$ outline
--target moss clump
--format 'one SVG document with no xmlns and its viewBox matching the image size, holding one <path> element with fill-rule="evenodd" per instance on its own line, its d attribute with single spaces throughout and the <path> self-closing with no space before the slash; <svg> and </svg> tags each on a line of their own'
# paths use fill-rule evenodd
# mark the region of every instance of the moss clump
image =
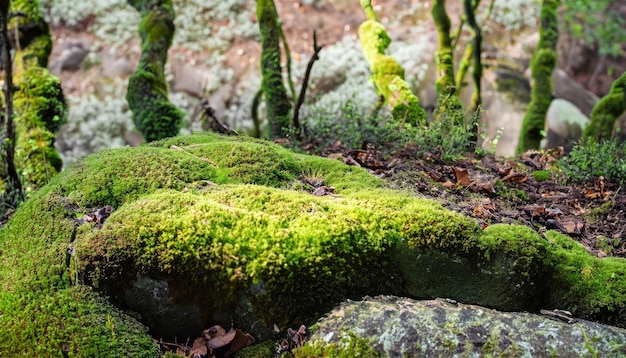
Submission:
<svg viewBox="0 0 626 358">
<path fill-rule="evenodd" d="M 357 335 L 350 331 L 348 331 L 342 335 L 340 342 L 336 343 L 324 344 L 319 341 L 307 344 L 301 348 L 294 349 L 293 353 L 296 358 L 318 357 L 339 358 L 364 357 L 372 357 L 370 358 L 382 357 L 383 355 L 374 349 L 370 341 Z"/>
<path fill-rule="evenodd" d="M 361 39 L 363 52 L 370 65 L 372 73 L 371 79 L 378 91 L 389 105 L 396 123 L 408 123 L 414 125 L 420 124 L 424 125 L 426 121 L 426 115 L 417 98 L 412 92 L 404 79 L 404 69 L 391 57 L 384 54 L 391 41 L 383 25 L 377 21 L 370 1 L 362 0 L 361 5 L 369 18 L 359 26 L 359 35 Z"/>
<path fill-rule="evenodd" d="M 185 114 L 168 101 L 168 88 L 164 73 L 164 67 L 167 60 L 167 52 L 171 44 L 175 30 L 174 23 L 175 14 L 170 1 L 129 1 L 129 3 L 141 12 L 142 16 L 139 32 L 142 42 L 142 53 L 137 69 L 130 78 L 126 98 L 133 113 L 133 122 L 146 141 L 151 141 L 174 136 L 179 132 Z"/>
<path fill-rule="evenodd" d="M 566 236 L 553 232 L 548 232 L 545 237 L 552 246 L 558 248 L 554 253 L 551 262 L 554 267 L 553 286 L 548 299 L 552 307 L 570 307 L 575 315 L 622 327 L 626 327 L 626 265 L 623 259 L 615 258 L 598 259 L 589 255 L 583 247 Z"/>
<path fill-rule="evenodd" d="M 594 107 L 591 114 L 591 123 L 584 129 L 583 138 L 593 138 L 597 140 L 603 139 L 607 140 L 611 138 L 616 120 L 620 115 L 626 111 L 626 71 L 618 79 L 614 81 L 608 94 L 599 101 Z"/>
<path fill-rule="evenodd" d="M 531 65 L 531 75 L 534 82 L 531 92 L 531 100 L 526 112 L 522 125 L 518 147 L 519 152 L 539 148 L 542 137 L 541 134 L 545 127 L 545 118 L 551 102 L 552 90 L 553 85 L 552 80 L 552 73 L 557 61 L 556 48 L 558 37 L 558 8 L 561 0 L 544 0 L 541 5 L 540 20 L 540 38 Z"/>
</svg>

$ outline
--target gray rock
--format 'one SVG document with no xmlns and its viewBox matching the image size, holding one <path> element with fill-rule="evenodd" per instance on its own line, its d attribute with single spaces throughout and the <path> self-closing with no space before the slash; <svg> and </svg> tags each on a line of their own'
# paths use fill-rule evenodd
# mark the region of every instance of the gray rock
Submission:
<svg viewBox="0 0 626 358">
<path fill-rule="evenodd" d="M 200 98 L 204 96 L 205 89 L 209 80 L 210 72 L 208 69 L 186 63 L 184 63 L 178 66 L 172 64 L 172 71 L 174 74 L 174 78 L 171 84 L 172 91 L 177 92 L 184 92 L 195 97 Z"/>
<path fill-rule="evenodd" d="M 599 98 L 594 94 L 575 81 L 564 71 L 562 69 L 556 68 L 553 72 L 553 93 L 555 97 L 564 99 L 570 102 L 580 109 L 580 110 L 585 116 L 589 117 L 594 106 L 598 102 Z"/>
<path fill-rule="evenodd" d="M 134 71 L 134 66 L 128 59 L 124 57 L 120 57 L 114 50 L 110 49 L 102 51 L 102 76 L 110 78 L 123 77 L 127 77 L 131 75 Z"/>
<path fill-rule="evenodd" d="M 488 137 L 483 143 L 484 149 L 490 149 L 492 141 L 497 139 L 496 154 L 506 156 L 511 156 L 515 155 L 519 134 L 527 105 L 530 99 L 530 87 L 528 81 L 520 71 L 510 68 L 501 67 L 494 71 L 486 68 L 483 78 L 482 106 L 484 110 L 482 117 L 485 122 L 485 129 Z"/>
<path fill-rule="evenodd" d="M 59 75 L 61 71 L 75 71 L 79 70 L 85 58 L 89 55 L 91 45 L 86 39 L 72 39 L 65 42 L 61 54 L 51 62 L 50 67 L 51 72 L 56 75 Z"/>
<path fill-rule="evenodd" d="M 572 103 L 564 99 L 557 98 L 553 100 L 546 115 L 546 131 L 547 135 L 546 140 L 542 143 L 542 147 L 547 148 L 553 148 L 561 145 L 568 153 L 573 146 L 581 137 L 583 129 L 589 124 L 590 120 L 585 114 L 581 112 L 579 108 Z"/>
<path fill-rule="evenodd" d="M 507 356 L 524 357 L 547 356 L 570 357 L 593 356 L 600 354 L 604 356 L 620 356 L 626 354 L 626 330 L 589 321 L 577 320 L 571 324 L 544 316 L 527 313 L 505 313 L 477 306 L 461 304 L 450 300 L 419 301 L 391 296 L 380 296 L 373 298 L 367 297 L 361 302 L 349 301 L 340 305 L 318 322 L 309 344 L 314 343 L 325 345 L 334 343 L 346 347 L 349 341 L 360 340 L 386 357 L 449 356 L 477 357 L 482 356 Z"/>
</svg>

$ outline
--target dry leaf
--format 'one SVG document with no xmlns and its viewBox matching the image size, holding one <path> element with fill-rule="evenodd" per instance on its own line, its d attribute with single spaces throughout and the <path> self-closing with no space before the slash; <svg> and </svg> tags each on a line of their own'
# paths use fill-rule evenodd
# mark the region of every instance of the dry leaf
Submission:
<svg viewBox="0 0 626 358">
<path fill-rule="evenodd" d="M 442 184 L 444 187 L 445 188 L 451 190 L 456 188 L 456 184 L 455 184 L 448 180 L 449 181 L 447 181 Z"/>
<path fill-rule="evenodd" d="M 240 329 L 235 330 L 235 335 L 233 339 L 230 343 L 228 350 L 224 353 L 224 357 L 228 357 L 240 350 L 253 344 L 255 341 L 254 337 L 249 334 L 245 333 Z"/>
<path fill-rule="evenodd" d="M 468 170 L 466 168 L 454 167 L 453 168 L 453 169 L 455 173 L 457 181 L 457 184 L 463 186 L 468 186 L 471 182 L 471 180 L 468 174 Z"/>
<path fill-rule="evenodd" d="M 523 182 L 527 181 L 528 177 L 526 174 L 522 173 L 511 172 L 509 174 L 502 178 L 502 181 L 506 181 L 510 180 L 519 183 L 525 183 Z"/>
<path fill-rule="evenodd" d="M 195 356 L 201 357 L 206 356 L 208 352 L 207 349 L 206 343 L 204 337 L 199 337 L 194 340 L 193 345 L 189 353 L 189 357 L 197 357 Z"/>
</svg>

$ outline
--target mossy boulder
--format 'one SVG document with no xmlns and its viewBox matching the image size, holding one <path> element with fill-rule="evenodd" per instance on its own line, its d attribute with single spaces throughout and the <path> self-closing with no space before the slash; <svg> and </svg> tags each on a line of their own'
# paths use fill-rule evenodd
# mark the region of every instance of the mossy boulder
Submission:
<svg viewBox="0 0 626 358">
<path fill-rule="evenodd" d="M 262 339 L 264 327 L 309 324 L 346 298 L 359 299 L 365 295 L 390 294 L 420 298 L 449 297 L 460 301 L 502 309 L 531 310 L 547 307 L 567 308 L 577 315 L 626 326 L 626 265 L 623 260 L 593 258 L 571 239 L 550 232 L 543 238 L 527 227 L 495 225 L 482 231 L 473 220 L 445 209 L 434 201 L 414 197 L 410 193 L 385 189 L 383 181 L 359 169 L 328 159 L 297 154 L 269 142 L 243 137 L 223 137 L 208 134 L 171 138 L 142 147 L 107 150 L 82 160 L 56 177 L 24 204 L 0 233 L 0 353 L 45 355 L 65 350 L 77 356 L 108 355 L 99 348 L 111 344 L 110 356 L 126 355 L 127 345 L 153 357 L 156 349 L 141 322 L 157 337 L 198 333 L 182 331 L 172 321 L 171 307 L 182 307 L 178 314 L 194 329 L 231 321 Z M 76 220 L 108 205 L 114 209 L 108 218 L 91 222 Z M 310 182 L 335 188 L 332 195 L 314 196 Z M 133 293 L 147 286 L 156 301 L 146 302 Z M 150 312 L 144 309 L 154 302 L 168 304 Z M 170 323 L 170 331 L 162 330 L 164 320 Z M 140 312 L 123 314 L 121 310 Z"/>
<path fill-rule="evenodd" d="M 421 356 L 436 357 L 456 356 L 467 357 L 479 356 L 500 357 L 542 356 L 565 357 L 623 356 L 626 352 L 626 330 L 589 321 L 569 319 L 563 314 L 563 321 L 525 312 L 521 313 L 500 312 L 473 305 L 467 305 L 447 300 L 418 301 L 390 296 L 379 296 L 358 301 L 344 302 L 317 323 L 310 342 L 303 347 L 294 351 L 295 357 L 417 357 Z"/>
</svg>

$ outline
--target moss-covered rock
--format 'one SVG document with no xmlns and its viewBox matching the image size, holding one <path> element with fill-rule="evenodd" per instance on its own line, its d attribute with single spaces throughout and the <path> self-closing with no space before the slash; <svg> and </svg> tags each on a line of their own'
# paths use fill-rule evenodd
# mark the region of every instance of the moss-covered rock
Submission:
<svg viewBox="0 0 626 358">
<path fill-rule="evenodd" d="M 497 357 L 544 356 L 571 357 L 598 356 L 623 356 L 626 351 L 626 330 L 583 320 L 574 320 L 570 323 L 528 313 L 515 313 L 499 312 L 481 307 L 443 300 L 419 301 L 395 297 L 379 296 L 361 301 L 343 303 L 316 324 L 311 341 L 302 348 L 294 350 L 295 357 L 371 357 L 458 356 L 465 357 L 478 356 Z"/>
<path fill-rule="evenodd" d="M 622 326 L 626 325 L 626 279 L 626 265 L 622 259 L 602 260 L 592 257 L 570 239 L 550 232 L 544 239 L 527 227 L 498 225 L 481 230 L 473 220 L 447 210 L 435 202 L 384 188 L 382 180 L 334 160 L 295 154 L 272 143 L 243 137 L 221 137 L 214 135 L 195 135 L 154 142 L 148 146 L 104 151 L 78 162 L 33 196 L 0 232 L 0 352 L 41 355 L 66 349 L 78 356 L 90 356 L 106 343 L 138 347 L 149 357 L 155 350 L 143 328 L 131 317 L 119 313 L 119 308 L 140 311 L 140 319 L 155 334 L 181 335 L 171 320 L 169 307 L 147 313 L 139 310 L 148 305 L 130 294 L 139 287 L 154 283 L 149 295 L 165 295 L 163 302 L 186 307 L 184 319 L 203 328 L 221 319 L 252 332 L 258 326 L 309 324 L 345 298 L 358 299 L 365 295 L 391 294 L 421 298 L 446 297 L 503 309 L 535 310 L 549 305 Z M 115 209 L 104 223 L 80 223 L 75 219 L 109 204 Z M 306 182 L 335 187 L 334 195 L 315 196 Z M 157 331 L 158 320 L 170 322 L 171 331 Z M 74 304 L 57 304 L 73 300 Z"/>
</svg>

